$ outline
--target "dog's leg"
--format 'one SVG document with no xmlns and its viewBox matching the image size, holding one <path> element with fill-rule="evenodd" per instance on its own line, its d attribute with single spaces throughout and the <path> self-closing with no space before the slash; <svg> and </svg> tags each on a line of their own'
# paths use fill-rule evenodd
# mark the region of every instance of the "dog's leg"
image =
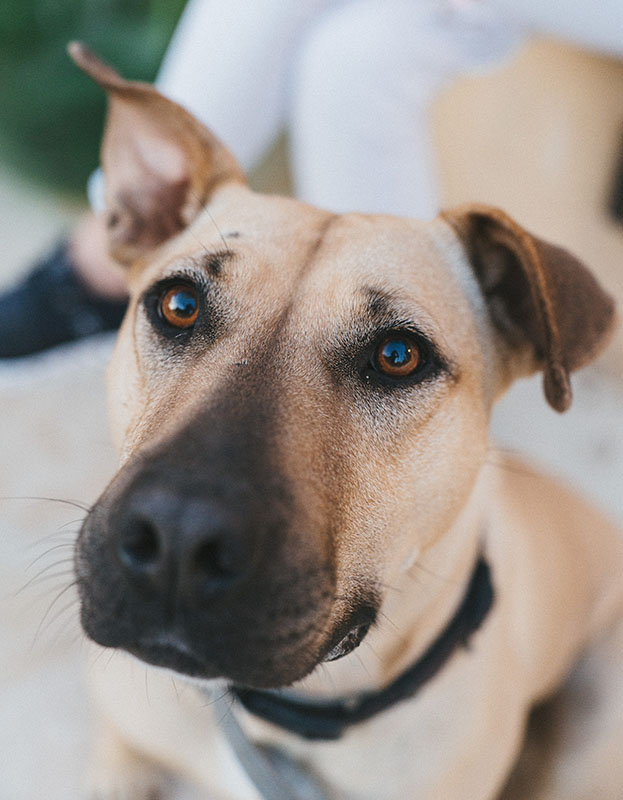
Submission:
<svg viewBox="0 0 623 800">
<path fill-rule="evenodd" d="M 500 800 L 588 800 L 595 797 L 601 800 L 620 800 L 623 783 L 623 763 L 620 756 L 623 743 L 623 681 L 620 676 L 623 659 L 623 621 L 619 621 L 611 630 L 590 648 L 577 665 L 566 683 L 556 695 L 533 715 L 522 754 L 512 777 Z"/>
<path fill-rule="evenodd" d="M 99 723 L 87 780 L 87 787 L 86 797 L 90 800 L 163 800 L 167 795 L 170 779 L 164 772 L 151 761 L 130 747 L 119 736 L 115 730 L 109 723 L 102 719 Z"/>
<path fill-rule="evenodd" d="M 623 780 L 623 762 L 621 758 L 623 743 L 623 682 L 621 671 L 623 660 L 623 620 L 619 619 L 615 625 L 591 647 L 580 661 L 562 691 L 561 725 L 556 737 L 553 771 L 548 792 L 537 796 L 541 800 L 586 800 L 593 797 L 602 800 L 619 800 L 622 794 Z"/>
</svg>

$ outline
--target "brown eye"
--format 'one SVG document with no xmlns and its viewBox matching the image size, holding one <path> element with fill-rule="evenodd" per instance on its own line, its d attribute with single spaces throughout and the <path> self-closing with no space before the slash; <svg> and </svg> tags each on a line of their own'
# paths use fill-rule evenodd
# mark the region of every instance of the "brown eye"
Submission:
<svg viewBox="0 0 623 800">
<path fill-rule="evenodd" d="M 158 308 L 161 316 L 166 322 L 175 327 L 183 329 L 191 327 L 195 322 L 199 313 L 199 298 L 196 289 L 189 285 L 176 285 L 169 288 L 161 295 Z"/>
<path fill-rule="evenodd" d="M 420 349 L 414 339 L 406 335 L 395 334 L 385 337 L 379 344 L 375 352 L 373 363 L 376 370 L 386 376 L 394 378 L 402 378 L 412 375 L 420 365 L 421 359 Z"/>
</svg>

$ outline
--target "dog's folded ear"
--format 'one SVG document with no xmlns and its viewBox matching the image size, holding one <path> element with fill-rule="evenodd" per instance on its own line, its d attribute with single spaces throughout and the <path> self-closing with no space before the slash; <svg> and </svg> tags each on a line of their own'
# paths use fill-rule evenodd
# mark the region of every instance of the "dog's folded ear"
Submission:
<svg viewBox="0 0 623 800">
<path fill-rule="evenodd" d="M 210 196 L 217 187 L 228 181 L 245 182 L 244 173 L 233 156 L 215 136 L 183 108 L 159 94 L 154 87 L 146 83 L 125 81 L 111 68 L 101 61 L 82 44 L 73 42 L 68 49 L 73 60 L 107 92 L 109 104 L 101 157 L 106 181 L 107 223 L 110 253 L 119 263 L 129 264 L 189 225 L 204 207 Z"/>
<path fill-rule="evenodd" d="M 571 403 L 570 372 L 588 363 L 601 351 L 614 327 L 615 309 L 613 300 L 599 285 L 590 272 L 573 256 L 563 249 L 547 243 L 530 234 L 499 209 L 481 205 L 469 205 L 442 212 L 441 217 L 450 224 L 462 242 L 488 305 L 491 320 L 501 337 L 509 362 L 524 364 L 519 371 L 543 370 L 545 394 L 550 405 L 558 411 L 565 411 Z"/>
</svg>

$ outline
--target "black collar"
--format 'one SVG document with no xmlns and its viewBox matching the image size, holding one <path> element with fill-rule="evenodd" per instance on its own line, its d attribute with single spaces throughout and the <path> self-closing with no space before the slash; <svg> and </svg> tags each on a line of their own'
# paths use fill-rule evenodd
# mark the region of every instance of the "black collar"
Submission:
<svg viewBox="0 0 623 800">
<path fill-rule="evenodd" d="M 467 647 L 470 638 L 480 627 L 491 608 L 494 597 L 490 568 L 482 555 L 477 562 L 462 602 L 455 614 L 446 627 L 420 658 L 388 686 L 377 692 L 365 692 L 347 699 L 321 703 L 300 701 L 283 695 L 277 691 L 257 690 L 232 686 L 231 692 L 249 712 L 273 724 L 311 740 L 337 740 L 349 726 L 365 721 L 395 704 L 412 697 L 424 683 L 434 677 L 459 646 Z"/>
</svg>

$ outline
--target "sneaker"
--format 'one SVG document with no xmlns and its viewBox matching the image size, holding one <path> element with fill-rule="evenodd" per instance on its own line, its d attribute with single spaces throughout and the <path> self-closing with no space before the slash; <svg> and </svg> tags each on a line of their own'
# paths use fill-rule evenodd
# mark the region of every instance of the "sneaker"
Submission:
<svg viewBox="0 0 623 800">
<path fill-rule="evenodd" d="M 46 350 L 61 344 L 119 328 L 127 302 L 107 299 L 91 293 L 78 278 L 71 261 L 67 242 L 63 242 L 33 268 L 32 272 L 14 288 L 0 295 L 0 358 L 22 357 Z"/>
</svg>

